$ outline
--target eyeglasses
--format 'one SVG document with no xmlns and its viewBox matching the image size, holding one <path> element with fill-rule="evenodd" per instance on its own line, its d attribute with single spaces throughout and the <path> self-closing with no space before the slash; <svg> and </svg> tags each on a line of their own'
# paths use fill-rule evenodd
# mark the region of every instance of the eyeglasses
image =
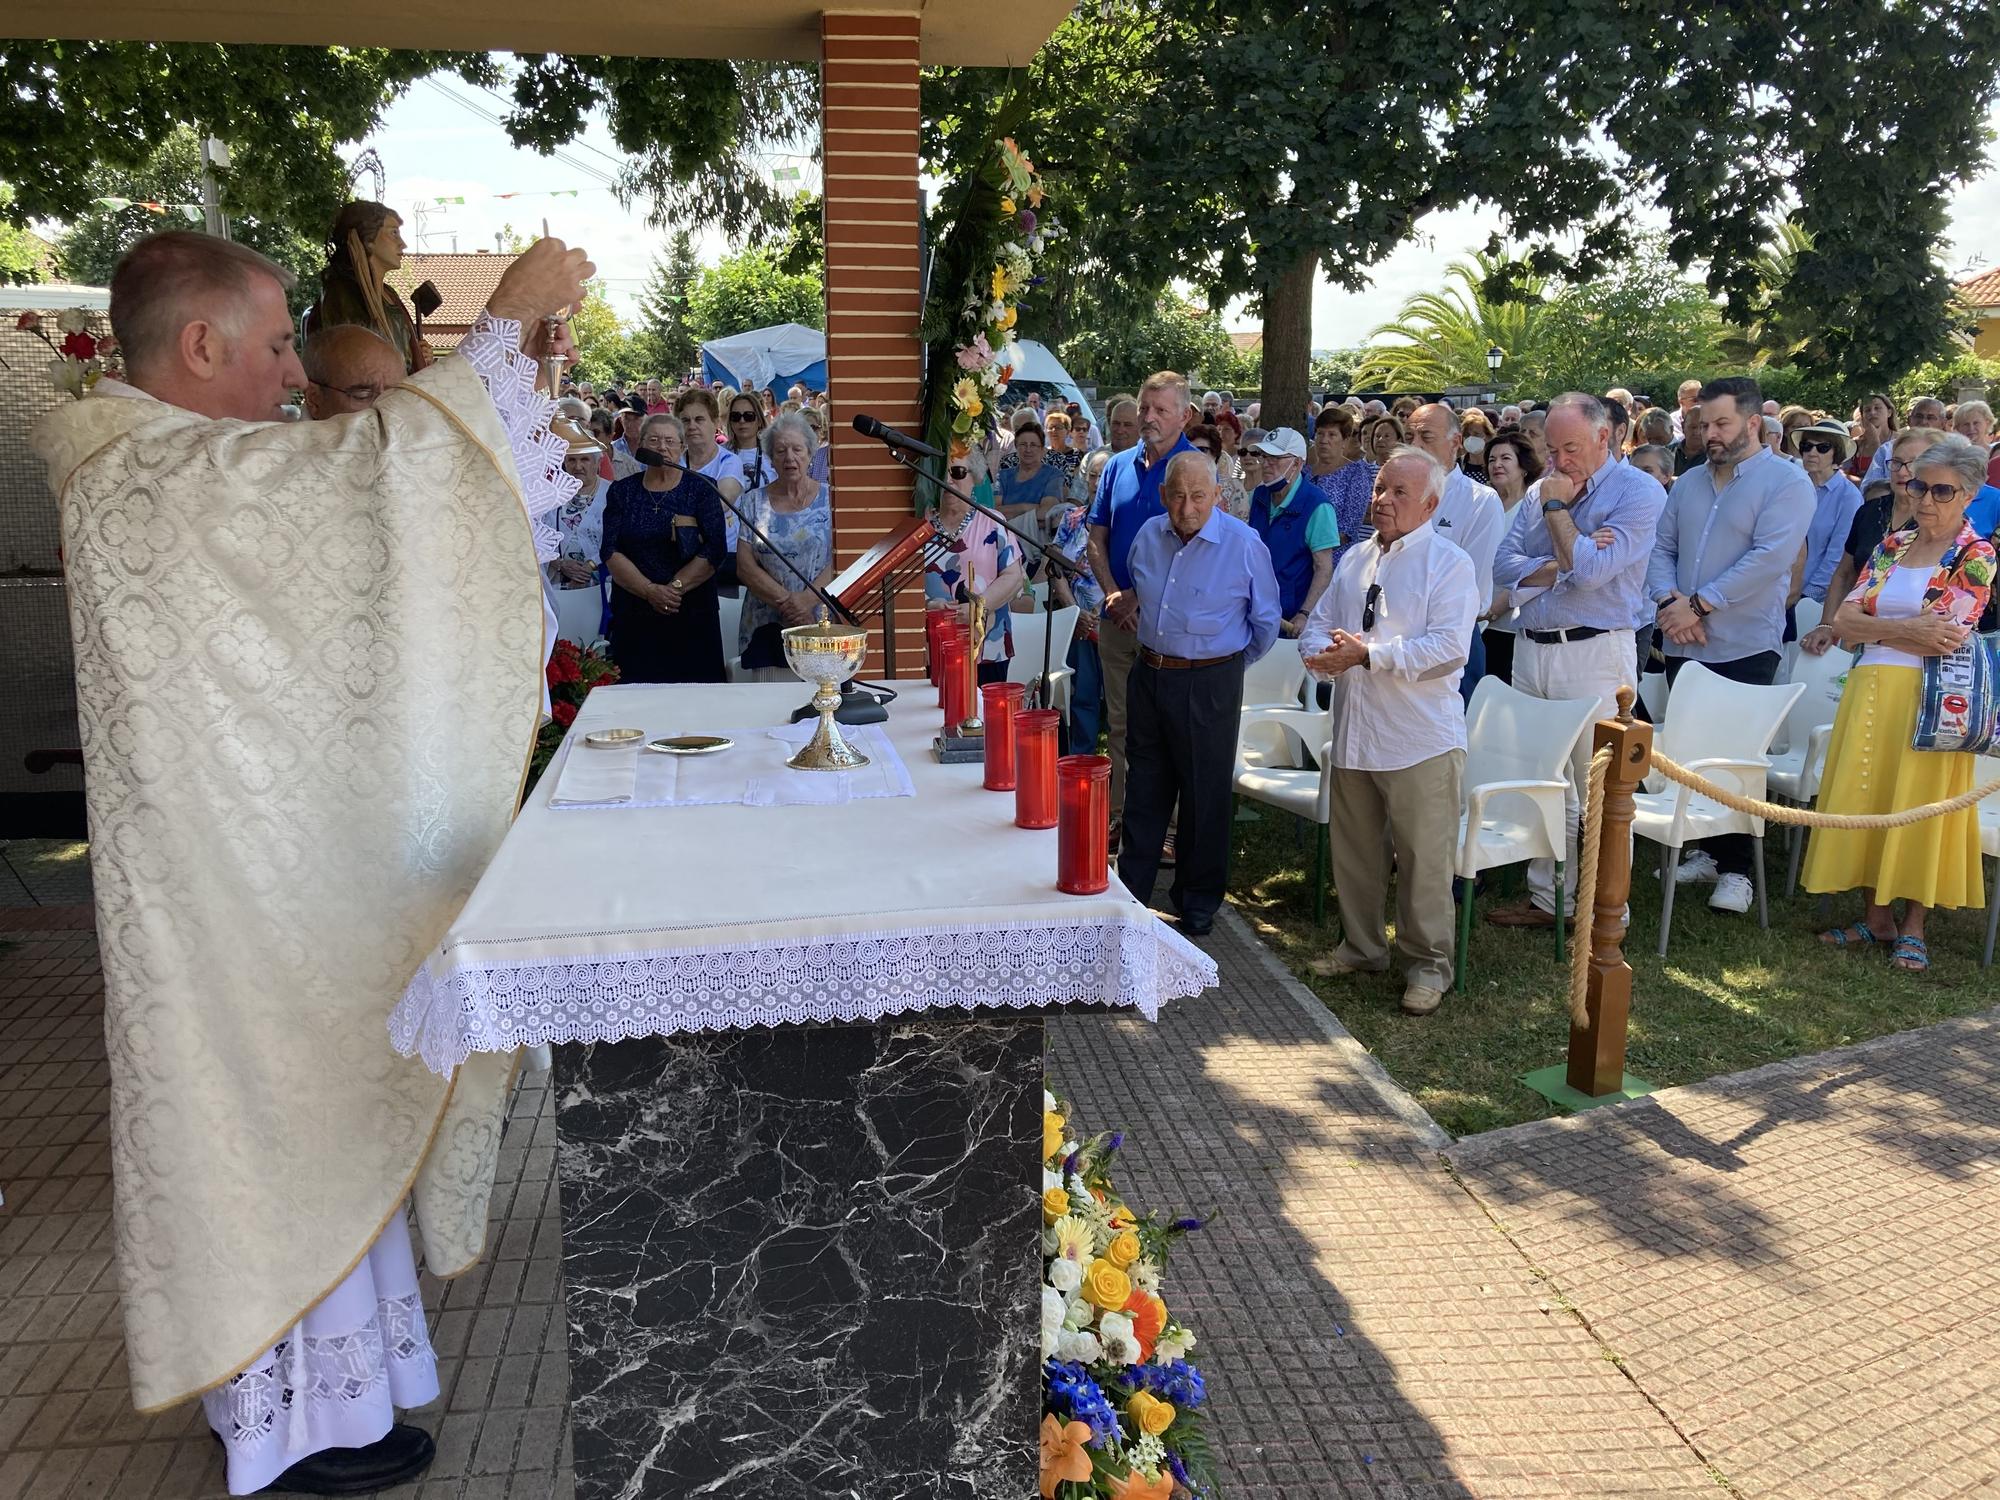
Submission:
<svg viewBox="0 0 2000 1500">
<path fill-rule="evenodd" d="M 955 481 L 962 481 L 971 477 L 971 471 L 965 466 L 953 466 L 948 472 L 950 478 Z"/>
<path fill-rule="evenodd" d="M 1914 472 L 1914 462 L 1892 457 L 1889 464 L 1889 469 L 1892 474 L 1898 471 L 1909 474 Z"/>
<path fill-rule="evenodd" d="M 1381 585 L 1377 582 L 1370 584 L 1365 596 L 1361 624 L 1361 628 L 1364 633 L 1373 629 L 1376 622 L 1377 609 L 1382 593 Z"/>
<path fill-rule="evenodd" d="M 1801 455 L 1813 453 L 1831 454 L 1837 452 L 1837 446 L 1831 439 L 1800 439 L 1797 445 L 1798 451 Z"/>
<path fill-rule="evenodd" d="M 1928 501 L 1941 505 L 1947 504 L 1964 491 L 1959 486 L 1951 484 L 1926 484 L 1920 481 L 1910 480 L 1903 486 L 1914 504 Z"/>
<path fill-rule="evenodd" d="M 732 411 L 729 415 L 729 420 L 733 422 L 754 422 L 758 420 L 758 413 L 751 411 Z"/>
<path fill-rule="evenodd" d="M 1217 457 L 1217 449 L 1205 445 L 1199 444 L 1191 445 L 1198 451 L 1212 459 Z"/>
<path fill-rule="evenodd" d="M 364 384 L 346 387 L 328 386 L 313 382 L 319 389 L 336 393 L 354 402 L 361 404 L 371 404 L 383 394 L 385 387 L 379 384 Z"/>
</svg>

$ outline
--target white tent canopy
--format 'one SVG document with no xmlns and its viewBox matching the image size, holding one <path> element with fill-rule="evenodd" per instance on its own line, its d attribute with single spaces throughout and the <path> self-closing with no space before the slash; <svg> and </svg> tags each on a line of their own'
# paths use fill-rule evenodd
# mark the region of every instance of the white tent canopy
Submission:
<svg viewBox="0 0 2000 1500">
<path fill-rule="evenodd" d="M 798 380 L 815 390 L 826 389 L 826 336 L 822 331 L 795 323 L 785 323 L 707 341 L 701 345 L 705 373 L 711 378 L 725 378 L 739 390 L 763 390 Z"/>
</svg>

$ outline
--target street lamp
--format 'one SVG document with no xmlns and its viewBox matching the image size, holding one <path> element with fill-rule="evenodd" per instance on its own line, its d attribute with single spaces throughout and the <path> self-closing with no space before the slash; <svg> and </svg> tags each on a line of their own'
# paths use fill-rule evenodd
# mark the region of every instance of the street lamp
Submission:
<svg viewBox="0 0 2000 1500">
<path fill-rule="evenodd" d="M 1497 398 L 1498 374 L 1505 356 L 1503 350 L 1495 343 L 1489 346 L 1486 357 L 1491 381 L 1496 387 L 1495 391 L 1488 394 L 1486 398 L 1489 403 Z"/>
</svg>

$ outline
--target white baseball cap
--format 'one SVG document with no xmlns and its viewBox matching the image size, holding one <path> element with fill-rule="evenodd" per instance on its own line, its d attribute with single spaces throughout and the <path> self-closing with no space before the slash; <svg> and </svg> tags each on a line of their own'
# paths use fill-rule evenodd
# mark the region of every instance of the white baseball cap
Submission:
<svg viewBox="0 0 2000 1500">
<path fill-rule="evenodd" d="M 1280 427 L 1271 430 L 1252 446 L 1257 451 L 1271 457 L 1291 457 L 1303 459 L 1308 451 L 1304 437 L 1296 430 L 1289 427 Z"/>
</svg>

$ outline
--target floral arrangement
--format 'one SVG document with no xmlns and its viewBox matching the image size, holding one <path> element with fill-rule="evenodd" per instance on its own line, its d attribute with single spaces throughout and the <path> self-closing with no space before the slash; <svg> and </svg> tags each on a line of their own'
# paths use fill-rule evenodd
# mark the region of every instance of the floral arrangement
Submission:
<svg viewBox="0 0 2000 1500">
<path fill-rule="evenodd" d="M 1165 1222 L 1133 1212 L 1116 1191 L 1109 1171 L 1123 1133 L 1072 1139 L 1068 1113 L 1053 1095 L 1044 1093 L 1043 1269 L 1041 1324 L 1044 1406 L 1040 1440 L 1040 1493 L 1044 1500 L 1160 1500 L 1209 1494 L 1210 1461 L 1204 1428 L 1206 1393 L 1202 1372 L 1187 1361 L 1196 1334 L 1173 1319 L 1159 1293 L 1170 1248 L 1181 1236 L 1202 1226 L 1196 1217 Z"/>
<path fill-rule="evenodd" d="M 996 402 L 1021 359 L 1014 338 L 1022 293 L 1036 284 L 1032 256 L 1040 254 L 1055 226 L 1039 219 L 1045 189 L 1028 158 L 1010 137 L 1000 143 L 1001 184 L 997 207 L 1004 238 L 993 256 L 990 274 L 969 289 L 963 307 L 962 326 L 976 331 L 954 351 L 955 365 L 963 373 L 950 390 L 952 452 L 960 455 L 969 450 L 975 434 L 992 430 L 996 420 Z"/>
<path fill-rule="evenodd" d="M 32 310 L 20 314 L 16 329 L 37 336 L 55 355 L 47 368 L 54 388 L 80 398 L 106 374 L 116 377 L 121 373 L 116 364 L 117 344 L 110 336 L 99 338 L 89 332 L 90 312 L 72 308 L 55 314 L 56 330 L 63 336 L 59 345 L 50 335 L 41 314 Z"/>
<path fill-rule="evenodd" d="M 574 641 L 558 638 L 546 668 L 552 718 L 540 728 L 530 766 L 528 784 L 531 788 L 550 762 L 588 694 L 594 687 L 618 683 L 621 677 L 616 666 L 606 655 L 593 648 L 579 647 Z"/>
</svg>

